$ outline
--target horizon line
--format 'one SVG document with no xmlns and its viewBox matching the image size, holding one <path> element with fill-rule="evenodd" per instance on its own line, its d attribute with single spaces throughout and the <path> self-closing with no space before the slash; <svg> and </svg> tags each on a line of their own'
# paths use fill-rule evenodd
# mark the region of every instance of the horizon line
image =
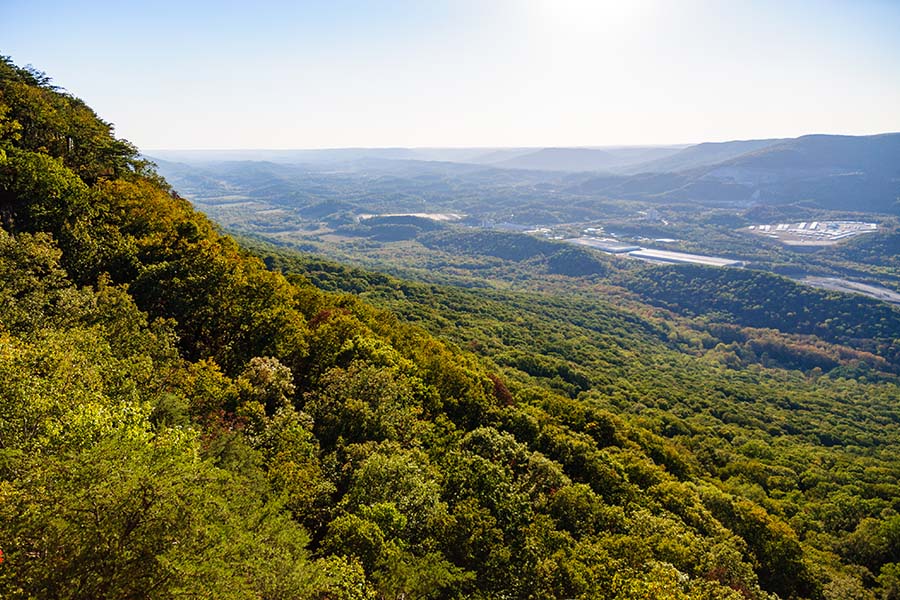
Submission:
<svg viewBox="0 0 900 600">
<path fill-rule="evenodd" d="M 364 145 L 305 147 L 230 147 L 226 148 L 196 147 L 173 148 L 167 147 L 141 148 L 141 153 L 157 151 L 210 152 L 261 151 L 277 152 L 284 151 L 321 151 L 344 150 L 520 150 L 576 149 L 653 148 L 680 147 L 684 148 L 702 144 L 707 144 L 775 140 L 791 140 L 816 136 L 841 137 L 875 137 L 887 135 L 900 135 L 900 131 L 885 131 L 880 133 L 868 134 L 820 133 L 809 133 L 797 136 L 729 139 L 713 141 L 666 143 L 651 143 L 588 145 L 581 144 L 565 145 L 449 145 L 445 146 L 439 145 Z"/>
</svg>

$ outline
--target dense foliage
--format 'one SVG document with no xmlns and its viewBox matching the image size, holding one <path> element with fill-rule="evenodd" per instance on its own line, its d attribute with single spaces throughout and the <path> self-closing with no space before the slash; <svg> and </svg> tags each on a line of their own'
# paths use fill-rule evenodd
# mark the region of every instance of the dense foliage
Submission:
<svg viewBox="0 0 900 600">
<path fill-rule="evenodd" d="M 714 313 L 719 320 L 757 328 L 773 328 L 785 333 L 815 335 L 827 341 L 850 344 L 859 349 L 875 353 L 893 363 L 895 369 L 900 368 L 900 311 L 883 302 L 857 295 L 826 292 L 801 285 L 782 277 L 761 271 L 712 269 L 690 265 L 636 271 L 624 278 L 622 283 L 653 304 L 691 314 Z"/>
<path fill-rule="evenodd" d="M 0 65 L 0 596 L 7 598 L 177 597 L 362 599 L 387 598 L 812 598 L 898 598 L 900 551 L 897 385 L 763 366 L 734 342 L 711 345 L 712 334 L 648 308 L 625 310 L 600 301 L 582 303 L 552 295 L 474 291 L 407 283 L 289 254 L 270 253 L 265 262 L 245 252 L 175 194 L 80 101 L 52 87 L 46 77 L 3 60 Z"/>
</svg>

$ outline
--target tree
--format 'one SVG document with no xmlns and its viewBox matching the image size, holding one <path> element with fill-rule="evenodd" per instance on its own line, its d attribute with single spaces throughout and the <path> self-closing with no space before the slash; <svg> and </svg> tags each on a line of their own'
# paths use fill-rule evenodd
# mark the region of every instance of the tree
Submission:
<svg viewBox="0 0 900 600">
<path fill-rule="evenodd" d="M 0 575 L 0 588 L 7 591 L 6 597 L 103 598 L 171 598 L 193 595 L 224 598 L 301 597 L 306 581 L 306 534 L 270 504 L 265 503 L 247 481 L 199 460 L 197 443 L 188 436 L 172 432 L 149 439 L 113 436 L 82 452 L 28 458 L 18 465 L 21 478 L 3 484 L 0 514 L 6 560 Z"/>
</svg>

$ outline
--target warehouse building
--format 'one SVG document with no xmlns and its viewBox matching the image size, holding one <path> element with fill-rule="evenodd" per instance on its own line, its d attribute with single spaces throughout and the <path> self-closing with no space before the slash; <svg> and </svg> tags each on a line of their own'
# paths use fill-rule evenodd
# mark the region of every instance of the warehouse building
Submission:
<svg viewBox="0 0 900 600">
<path fill-rule="evenodd" d="M 721 267 L 742 267 L 745 265 L 744 261 L 734 260 L 718 257 L 708 256 L 662 250 L 646 249 L 628 252 L 629 256 L 643 260 L 654 262 L 684 264 L 697 264 Z"/>
</svg>

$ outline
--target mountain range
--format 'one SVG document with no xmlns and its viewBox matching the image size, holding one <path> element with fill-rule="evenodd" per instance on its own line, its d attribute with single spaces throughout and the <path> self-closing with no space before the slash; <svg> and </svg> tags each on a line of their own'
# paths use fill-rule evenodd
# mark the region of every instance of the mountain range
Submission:
<svg viewBox="0 0 900 600">
<path fill-rule="evenodd" d="M 274 170 L 280 173 L 372 174 L 416 178 L 422 176 L 495 183 L 529 182 L 561 184 L 569 193 L 601 199 L 633 199 L 663 202 L 695 202 L 703 204 L 747 207 L 762 204 L 802 204 L 829 209 L 897 213 L 900 209 L 900 132 L 866 136 L 811 135 L 787 139 L 762 139 L 668 147 L 643 146 L 596 148 L 422 149 L 389 148 L 312 150 L 156 151 L 151 154 L 165 176 L 176 179 L 210 177 L 210 169 L 234 180 L 238 173 L 263 172 L 270 181 Z"/>
</svg>

